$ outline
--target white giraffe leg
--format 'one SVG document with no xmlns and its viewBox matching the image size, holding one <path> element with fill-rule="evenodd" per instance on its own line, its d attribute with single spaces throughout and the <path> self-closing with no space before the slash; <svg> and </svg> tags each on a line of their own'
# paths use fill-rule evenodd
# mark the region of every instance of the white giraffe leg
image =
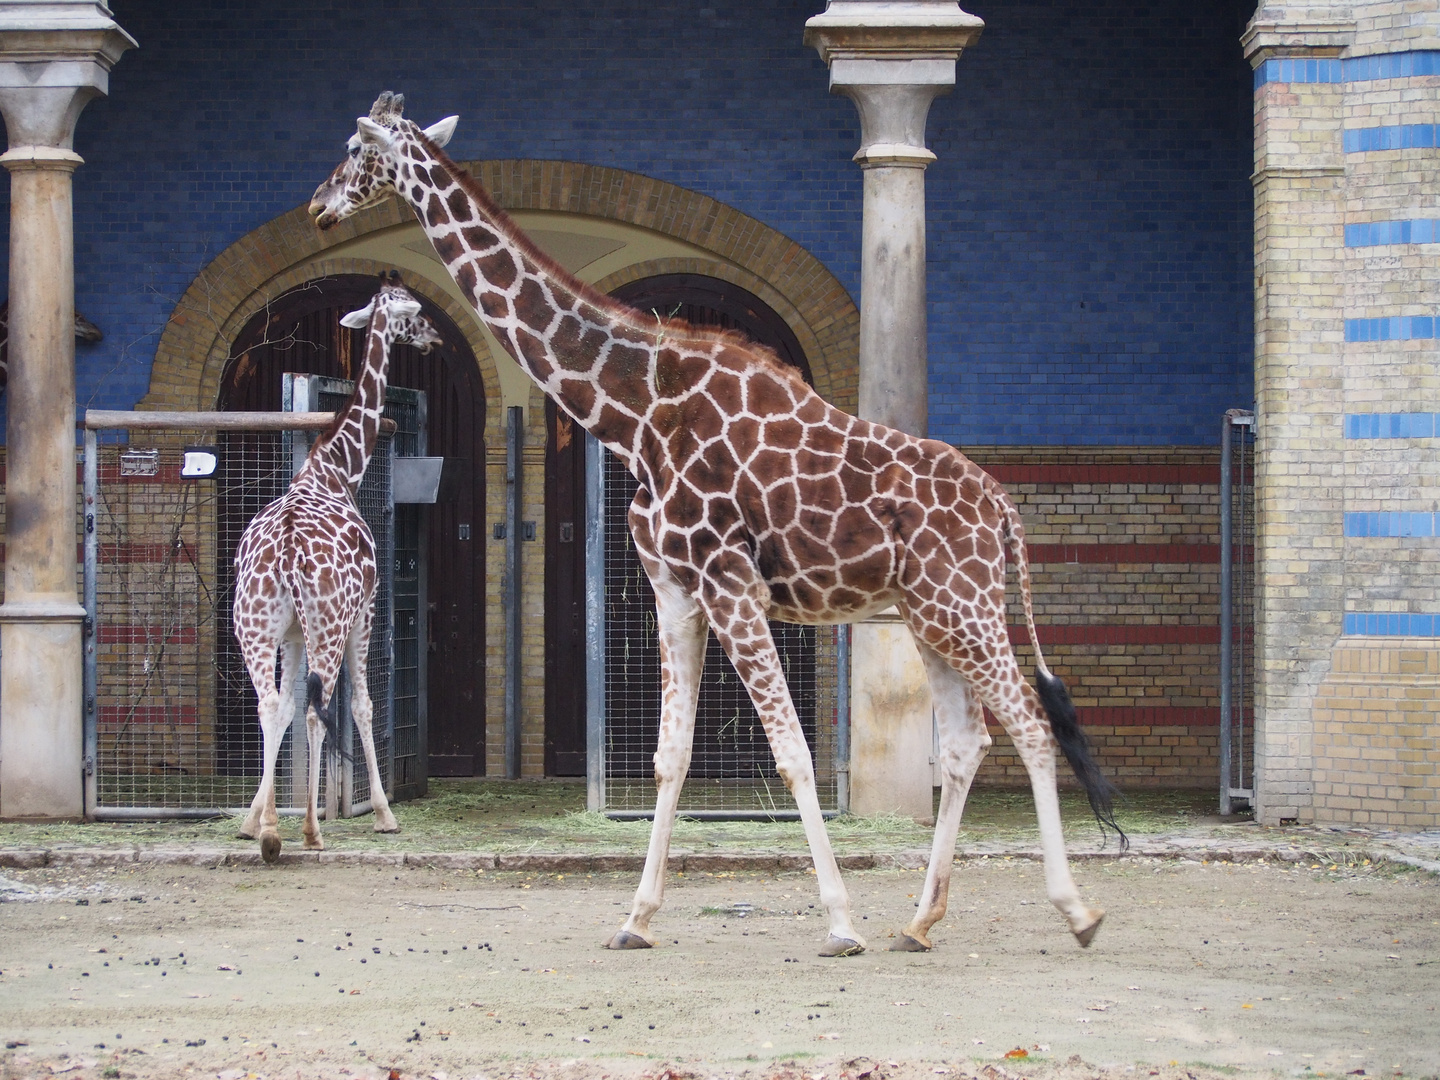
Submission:
<svg viewBox="0 0 1440 1080">
<path fill-rule="evenodd" d="M 279 751 L 289 724 L 294 680 L 303 653 L 293 623 L 281 638 L 280 647 L 282 652 L 281 683 L 279 690 L 275 689 L 273 652 L 247 659 L 252 683 L 256 690 L 259 706 L 258 711 L 263 743 L 262 778 L 249 811 L 239 830 L 239 836 L 251 839 L 259 837 L 263 861 L 274 863 L 278 857 L 282 846 L 278 828 L 278 814 L 275 803 L 276 765 Z"/>
<path fill-rule="evenodd" d="M 658 743 L 654 759 L 657 801 L 644 870 L 626 923 L 607 943 L 611 949 L 650 948 L 649 920 L 662 904 L 669 848 L 680 792 L 690 764 L 699 685 L 703 667 L 707 626 L 699 607 L 668 575 L 658 563 L 641 555 L 655 590 L 661 661 L 662 705 Z"/>
<path fill-rule="evenodd" d="M 931 947 L 928 932 L 946 913 L 956 839 L 970 785 L 992 742 L 986 729 L 981 704 L 965 680 L 944 658 L 917 640 L 932 692 L 939 734 L 942 795 L 922 898 L 910 925 L 892 942 L 891 951 L 926 951 Z"/>
<path fill-rule="evenodd" d="M 347 642 L 347 662 L 351 675 L 351 715 L 366 758 L 375 832 L 398 832 L 400 827 L 389 806 L 378 767 L 373 738 L 373 703 L 368 691 L 367 662 L 372 609 L 368 603 L 363 606 L 363 613 Z"/>
<path fill-rule="evenodd" d="M 756 570 L 738 558 L 725 565 L 730 574 L 753 576 L 755 580 L 745 595 L 717 597 L 708 604 L 712 627 L 744 684 L 764 726 L 777 767 L 795 799 L 812 856 L 820 897 L 829 917 L 829 935 L 821 950 L 821 956 L 846 956 L 862 953 L 867 945 L 853 927 L 847 893 L 830 844 L 818 800 L 813 765 L 763 607 L 755 597 L 769 592 Z"/>
<path fill-rule="evenodd" d="M 323 850 L 324 846 L 320 831 L 317 811 L 322 752 L 326 731 L 313 705 L 307 707 L 308 774 L 307 781 L 307 804 L 303 830 L 303 847 L 308 850 Z M 332 679 L 326 696 L 327 702 L 332 696 L 336 682 Z M 328 782 L 333 785 L 337 782 L 333 774 Z"/>
<path fill-rule="evenodd" d="M 1005 650 L 987 663 L 985 672 L 977 681 L 985 701 L 1012 738 L 1031 781 L 1041 839 L 1048 898 L 1066 919 L 1082 948 L 1090 944 L 1104 916 L 1103 910 L 1089 908 L 1081 899 L 1068 867 L 1058 802 L 1054 740 L 1037 692 L 1022 678 L 1007 642 Z"/>
</svg>

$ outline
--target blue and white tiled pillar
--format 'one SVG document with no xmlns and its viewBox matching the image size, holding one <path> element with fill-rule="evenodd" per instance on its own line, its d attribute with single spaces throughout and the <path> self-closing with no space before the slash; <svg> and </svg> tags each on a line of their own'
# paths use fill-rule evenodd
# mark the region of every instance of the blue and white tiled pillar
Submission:
<svg viewBox="0 0 1440 1080">
<path fill-rule="evenodd" d="M 1295 819 L 1412 827 L 1440 825 L 1440 448 L 1435 415 L 1440 409 L 1440 148 L 1440 13 L 1381 3 L 1288 5 L 1266 2 L 1243 38 L 1255 71 L 1257 510 L 1257 811 L 1264 822 Z"/>
</svg>

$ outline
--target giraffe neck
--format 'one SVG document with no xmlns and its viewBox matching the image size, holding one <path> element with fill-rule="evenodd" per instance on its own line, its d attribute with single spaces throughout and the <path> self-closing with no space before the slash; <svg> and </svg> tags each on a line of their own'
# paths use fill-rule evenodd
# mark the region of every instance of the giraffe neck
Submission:
<svg viewBox="0 0 1440 1080">
<path fill-rule="evenodd" d="M 661 361 L 666 332 L 658 317 L 644 315 L 586 286 L 542 253 L 469 175 L 419 132 L 412 135 L 415 156 L 404 155 L 394 186 L 411 205 L 437 253 L 470 304 L 505 349 L 535 381 L 586 429 L 632 465 L 653 400 L 657 366 Z"/>
<path fill-rule="evenodd" d="M 376 312 L 367 330 L 364 363 L 347 406 L 336 418 L 333 424 L 318 436 L 310 452 L 309 461 L 326 463 L 339 472 L 352 492 L 358 487 L 367 468 L 377 440 L 385 399 L 389 355 L 391 344 L 387 330 L 387 320 L 383 312 Z"/>
</svg>

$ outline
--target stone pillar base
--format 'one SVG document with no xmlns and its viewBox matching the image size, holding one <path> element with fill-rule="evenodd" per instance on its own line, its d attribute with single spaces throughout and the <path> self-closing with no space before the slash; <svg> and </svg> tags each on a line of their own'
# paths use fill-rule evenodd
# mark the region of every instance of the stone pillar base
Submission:
<svg viewBox="0 0 1440 1080">
<path fill-rule="evenodd" d="M 893 813 L 908 816 L 925 825 L 934 824 L 932 768 L 933 733 L 932 700 L 924 666 L 910 633 L 893 608 L 852 627 L 850 810 L 857 814 Z"/>
<path fill-rule="evenodd" d="M 26 604 L 0 605 L 0 819 L 82 819 L 84 814 L 83 783 L 84 773 L 81 666 L 83 609 L 77 604 Z"/>
</svg>

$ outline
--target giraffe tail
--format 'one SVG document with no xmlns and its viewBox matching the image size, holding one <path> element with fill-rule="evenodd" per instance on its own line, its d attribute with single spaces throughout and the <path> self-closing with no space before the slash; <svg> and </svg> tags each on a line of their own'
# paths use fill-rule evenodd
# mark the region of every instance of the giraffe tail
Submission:
<svg viewBox="0 0 1440 1080">
<path fill-rule="evenodd" d="M 1029 569 L 1023 524 L 1014 503 L 999 485 L 992 482 L 988 486 L 990 497 L 1003 516 L 1006 546 L 1015 565 L 1027 630 L 1035 654 L 1036 668 L 1036 688 L 1049 721 L 1054 738 L 1086 793 L 1089 803 L 1104 836 L 1107 829 L 1113 829 L 1118 836 L 1121 852 L 1129 848 L 1128 838 L 1115 820 L 1113 805 L 1117 790 L 1100 769 L 1094 758 L 1089 741 L 1079 723 L 1075 707 L 1063 681 L 1051 673 L 1044 661 L 1034 621 Z"/>
<path fill-rule="evenodd" d="M 338 750 L 342 759 L 348 763 L 353 760 L 352 755 L 345 750 L 341 742 L 338 722 L 335 709 L 335 698 L 333 694 L 328 702 L 325 701 L 323 683 L 319 674 L 313 671 L 308 674 L 307 683 L 307 706 L 313 709 L 325 728 L 326 734 L 332 746 Z"/>
</svg>

